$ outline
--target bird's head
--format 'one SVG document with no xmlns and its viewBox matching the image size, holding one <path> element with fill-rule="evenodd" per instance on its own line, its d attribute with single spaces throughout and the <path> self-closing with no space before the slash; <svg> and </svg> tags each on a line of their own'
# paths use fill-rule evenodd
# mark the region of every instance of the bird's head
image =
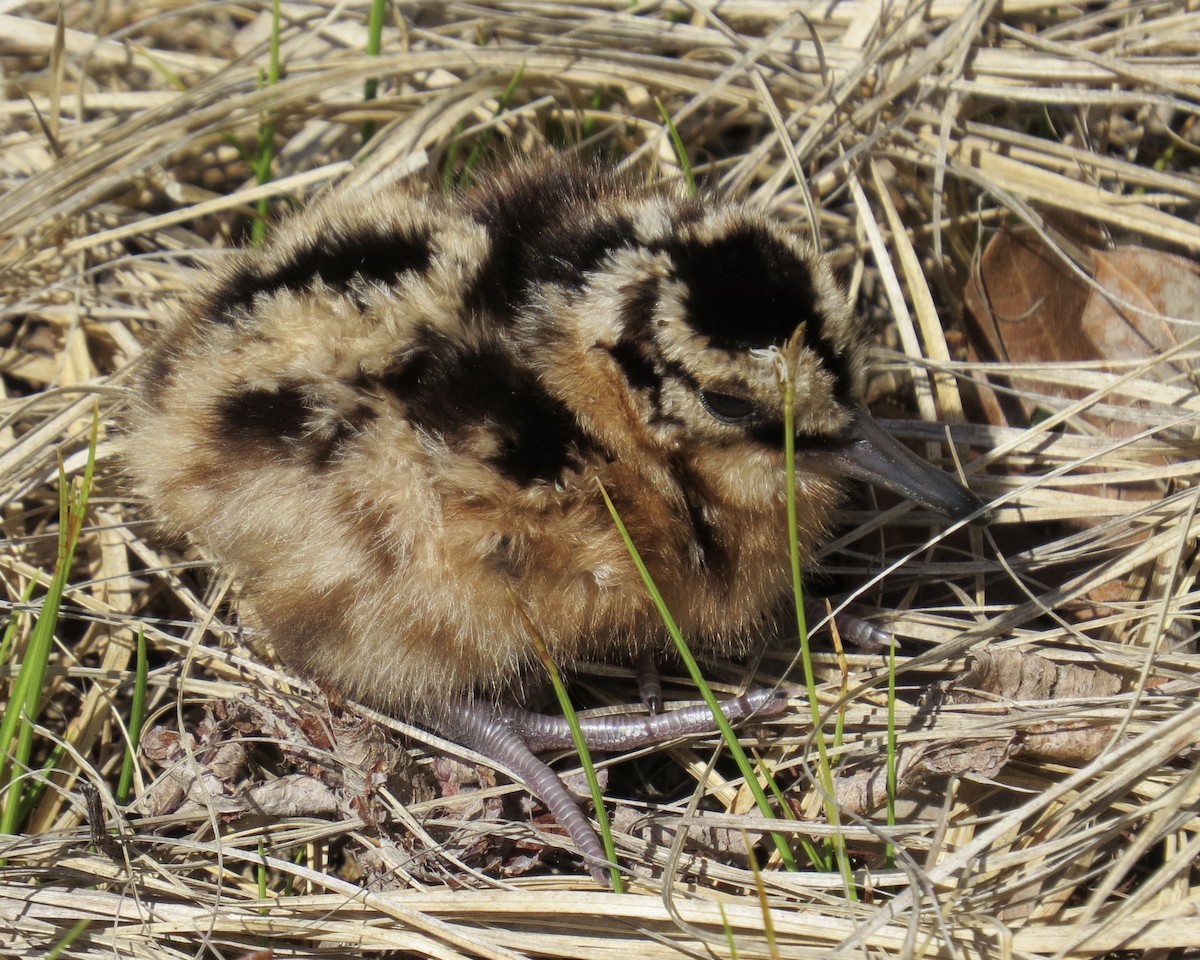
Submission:
<svg viewBox="0 0 1200 960">
<path fill-rule="evenodd" d="M 785 436 L 785 383 L 791 381 L 792 417 L 798 471 L 815 488 L 835 489 L 839 478 L 851 477 L 878 484 L 956 520 L 982 512 L 982 502 L 950 477 L 911 453 L 876 424 L 861 406 L 868 336 L 860 319 L 850 309 L 827 264 L 804 236 L 757 210 L 717 198 L 691 198 L 663 193 L 615 195 L 606 203 L 590 203 L 571 223 L 570 250 L 588 251 L 586 268 L 572 273 L 569 282 L 545 282 L 531 297 L 524 321 L 529 360 L 587 428 L 617 450 L 687 459 L 725 477 L 727 496 L 761 499 L 781 473 Z"/>
</svg>

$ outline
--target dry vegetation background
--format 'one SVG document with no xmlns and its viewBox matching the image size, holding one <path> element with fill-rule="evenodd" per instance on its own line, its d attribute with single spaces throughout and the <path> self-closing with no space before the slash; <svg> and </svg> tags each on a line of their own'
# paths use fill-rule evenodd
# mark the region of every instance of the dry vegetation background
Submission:
<svg viewBox="0 0 1200 960">
<path fill-rule="evenodd" d="M 1200 708 L 1196 638 L 1195 327 L 1200 318 L 1200 3 L 871 2 L 391 3 L 380 54 L 367 56 L 367 3 L 283 3 L 279 78 L 270 77 L 270 4 L 145 2 L 0 3 L 4 95 L 0 107 L 0 576 L 6 626 L 0 689 L 12 688 L 51 580 L 59 531 L 58 465 L 79 479 L 98 408 L 97 474 L 61 608 L 27 769 L 5 762 L 3 806 L 19 814 L 0 841 L 0 952 L 25 957 L 429 956 L 434 957 L 932 956 L 975 957 L 1182 956 L 1200 942 Z M 162 542 L 123 489 L 112 451 L 130 366 L 208 260 L 250 236 L 260 200 L 273 218 L 339 178 L 461 170 L 476 145 L 517 155 L 565 145 L 604 154 L 661 177 L 680 175 L 656 99 L 669 111 L 701 179 L 815 227 L 860 309 L 879 321 L 872 407 L 997 504 L 995 525 L 948 538 L 906 509 L 860 502 L 826 556 L 827 589 L 866 588 L 858 599 L 899 635 L 900 800 L 893 828 L 876 807 L 888 723 L 884 657 L 823 647 L 818 659 L 826 733 L 834 748 L 854 889 L 833 869 L 751 867 L 745 852 L 763 828 L 711 744 L 692 742 L 611 767 L 620 851 L 639 878 L 624 897 L 596 889 L 570 856 L 538 855 L 555 836 L 502 777 L 446 798 L 474 768 L 449 769 L 431 736 L 384 739 L 375 725 L 324 710 L 311 688 L 248 652 L 228 585 L 183 544 Z M 778 827 L 794 836 L 830 836 L 812 776 L 812 725 L 802 704 L 746 735 L 801 820 Z M 147 647 L 147 717 L 127 795 L 122 796 L 139 630 Z M 615 704 L 636 699 L 627 674 L 582 673 Z M 790 668 L 792 651 L 771 649 L 752 665 L 768 683 Z M 274 145 L 269 182 L 259 185 L 253 167 L 265 141 Z M 750 668 L 710 663 L 710 675 L 736 687 Z"/>
</svg>

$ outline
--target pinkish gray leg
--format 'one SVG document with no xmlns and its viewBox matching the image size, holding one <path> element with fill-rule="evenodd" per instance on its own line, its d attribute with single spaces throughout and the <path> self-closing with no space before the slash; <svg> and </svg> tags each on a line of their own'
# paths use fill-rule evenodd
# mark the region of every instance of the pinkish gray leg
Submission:
<svg viewBox="0 0 1200 960">
<path fill-rule="evenodd" d="M 834 614 L 833 620 L 840 637 L 847 642 L 869 652 L 876 652 L 889 649 L 896 645 L 895 640 L 891 633 L 853 614 L 844 611 Z M 823 599 L 815 598 L 804 602 L 807 624 L 816 624 L 827 615 Z"/>
<path fill-rule="evenodd" d="M 564 717 L 534 713 L 517 707 L 458 698 L 451 703 L 448 717 L 431 724 L 439 731 L 515 772 L 532 793 L 544 801 L 554 818 L 567 832 L 586 861 L 589 872 L 598 883 L 608 886 L 607 863 L 601 842 L 581 808 L 552 769 L 534 754 L 548 750 L 573 748 L 573 738 Z M 622 715 L 579 719 L 588 749 L 619 751 L 633 749 L 681 736 L 713 732 L 716 723 L 706 705 L 697 705 L 661 714 L 662 690 L 655 657 L 648 649 L 639 656 L 636 667 L 639 694 L 650 715 Z M 753 715 L 773 716 L 786 709 L 786 694 L 762 687 L 721 702 L 722 712 L 733 722 Z M 847 642 L 871 650 L 887 649 L 895 643 L 891 634 L 852 614 L 842 612 L 833 618 L 841 635 Z M 821 601 L 806 601 L 806 615 L 813 624 L 826 615 Z"/>
<path fill-rule="evenodd" d="M 598 883 L 608 886 L 607 863 L 601 841 L 572 795 L 551 768 L 535 756 L 535 752 L 574 746 L 570 731 L 564 717 L 538 714 L 516 707 L 458 698 L 451 701 L 446 716 L 430 724 L 438 731 L 515 772 L 529 790 L 545 802 L 553 817 L 567 832 L 586 861 L 589 872 Z M 710 732 L 716 727 L 707 705 L 697 705 L 661 714 L 593 717 L 579 719 L 589 749 L 623 750 L 644 746 L 685 735 Z M 786 693 L 760 688 L 721 702 L 722 713 L 733 722 L 752 715 L 771 716 L 786 710 Z"/>
<path fill-rule="evenodd" d="M 853 645 L 873 652 L 888 649 L 895 645 L 894 637 L 887 631 L 853 614 L 844 611 L 834 614 L 833 620 L 842 639 Z M 661 680 L 654 648 L 647 645 L 639 652 L 635 667 L 635 674 L 641 701 L 651 714 L 657 714 L 662 710 L 663 698 Z M 825 617 L 824 602 L 820 599 L 805 600 L 806 619 L 808 623 L 816 623 Z"/>
<path fill-rule="evenodd" d="M 639 653 L 635 668 L 640 700 L 646 707 L 651 714 L 657 714 L 661 712 L 663 700 L 660 674 L 658 669 L 655 651 L 652 646 L 644 646 Z"/>
</svg>

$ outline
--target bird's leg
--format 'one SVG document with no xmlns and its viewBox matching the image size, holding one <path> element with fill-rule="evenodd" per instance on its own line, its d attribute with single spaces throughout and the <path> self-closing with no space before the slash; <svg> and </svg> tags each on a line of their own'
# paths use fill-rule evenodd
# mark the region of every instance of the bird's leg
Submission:
<svg viewBox="0 0 1200 960">
<path fill-rule="evenodd" d="M 589 873 L 601 886 L 610 886 L 607 871 L 608 863 L 602 843 L 578 804 L 554 771 L 537 757 L 496 706 L 487 702 L 457 698 L 451 701 L 446 717 L 430 724 L 439 732 L 506 767 L 518 776 L 528 790 L 545 802 L 553 817 L 567 832 L 584 858 Z"/>
<path fill-rule="evenodd" d="M 628 714 L 580 717 L 578 721 L 589 749 L 613 751 L 636 749 L 678 737 L 713 732 L 717 725 L 707 704 L 696 704 L 656 715 Z M 532 752 L 572 748 L 574 744 L 569 725 L 563 716 L 541 714 L 504 704 L 492 708 L 521 738 Z M 738 696 L 719 701 L 720 710 L 729 721 L 736 722 L 751 716 L 766 717 L 777 715 L 786 710 L 790 688 L 756 688 Z"/>
<path fill-rule="evenodd" d="M 843 611 L 832 614 L 832 623 L 841 638 L 853 645 L 871 652 L 889 649 L 897 645 L 891 633 L 854 614 Z M 661 713 L 663 701 L 662 684 L 654 647 L 645 645 L 638 654 L 635 666 L 635 673 L 640 700 L 652 716 Z M 818 622 L 826 615 L 825 602 L 816 598 L 805 598 L 806 621 L 810 623 Z M 769 697 L 769 691 L 760 691 L 753 692 Z"/>
<path fill-rule="evenodd" d="M 663 700 L 662 693 L 661 678 L 658 668 L 654 648 L 648 645 L 643 647 L 639 652 L 635 667 L 636 677 L 640 699 L 651 714 L 656 715 L 661 712 Z"/>
<path fill-rule="evenodd" d="M 555 820 L 565 829 L 585 859 L 590 874 L 599 883 L 608 886 L 608 864 L 600 840 L 574 798 L 551 768 L 535 756 L 535 752 L 573 747 L 572 733 L 564 717 L 539 714 L 512 706 L 456 697 L 449 703 L 447 712 L 429 724 L 437 731 L 508 768 L 521 779 L 526 787 L 546 804 Z M 588 748 L 618 751 L 645 746 L 684 735 L 711 732 L 716 725 L 707 705 L 696 705 L 660 714 L 588 717 L 579 720 Z M 721 702 L 722 713 L 732 722 L 752 715 L 769 716 L 785 711 L 787 692 L 762 688 Z"/>
<path fill-rule="evenodd" d="M 842 611 L 833 613 L 832 622 L 842 639 L 853 645 L 871 652 L 876 652 L 898 646 L 891 633 L 852 613 Z M 661 711 L 663 700 L 661 680 L 654 648 L 646 645 L 639 652 L 635 666 L 635 673 L 641 702 L 651 714 L 657 714 Z M 817 623 L 826 616 L 825 601 L 819 598 L 805 598 L 806 623 Z"/>
<path fill-rule="evenodd" d="M 842 639 L 871 653 L 889 649 L 897 645 L 891 633 L 858 616 L 844 611 L 833 613 L 832 621 Z M 805 598 L 806 622 L 810 624 L 818 622 L 826 617 L 825 601 L 820 598 Z"/>
</svg>

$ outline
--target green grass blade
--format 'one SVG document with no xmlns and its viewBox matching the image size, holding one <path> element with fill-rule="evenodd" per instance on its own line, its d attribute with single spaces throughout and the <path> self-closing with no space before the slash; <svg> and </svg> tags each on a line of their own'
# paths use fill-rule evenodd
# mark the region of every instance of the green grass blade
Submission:
<svg viewBox="0 0 1200 960">
<path fill-rule="evenodd" d="M 514 596 L 514 603 L 531 641 L 548 674 L 561 710 L 572 734 L 572 739 L 588 784 L 593 801 L 595 815 L 606 857 L 611 863 L 616 864 L 616 852 L 604 798 L 589 750 L 575 711 L 559 672 L 540 635 L 518 599 Z M 625 892 L 619 869 L 615 866 L 609 869 L 614 892 L 619 893 Z"/>
<path fill-rule="evenodd" d="M 0 663 L 6 663 L 10 658 L 10 654 L 20 620 L 20 615 L 14 612 L 10 617 L 4 631 L 3 637 L 0 641 Z M 23 607 L 29 603 L 37 586 L 37 580 L 32 578 L 21 593 L 20 603 Z"/>
<path fill-rule="evenodd" d="M 895 646 L 889 647 L 888 672 L 887 710 L 886 800 L 886 821 L 889 826 L 895 826 L 896 820 L 897 776 L 896 696 L 896 673 Z M 886 861 L 889 867 L 894 865 L 895 849 L 889 841 L 885 850 Z"/>
<path fill-rule="evenodd" d="M 443 189 L 448 193 L 459 187 L 466 187 L 472 182 L 474 169 L 480 164 L 490 143 L 493 133 L 493 128 L 485 129 L 475 141 L 461 167 L 457 167 L 460 152 L 462 133 L 465 128 L 464 122 L 459 121 L 451 138 L 442 163 L 442 179 Z M 498 98 L 493 117 L 498 118 L 507 112 L 527 66 L 523 62 L 515 72 Z"/>
<path fill-rule="evenodd" d="M 681 137 L 670 115 L 662 101 L 656 97 L 655 101 L 662 119 L 667 129 L 678 161 L 684 176 L 689 196 L 695 196 L 699 193 L 692 166 Z"/>
<path fill-rule="evenodd" d="M 16 785 L 13 781 L 22 777 L 28 769 L 33 750 L 34 729 L 37 721 L 62 601 L 76 548 L 83 526 L 94 473 L 99 417 L 98 408 L 93 411 L 92 430 L 84 472 L 78 483 L 69 483 L 60 458 L 59 469 L 59 530 L 57 555 L 53 573 L 0 722 L 0 791 L 4 791 L 4 806 L 0 814 L 0 833 L 17 833 L 20 825 L 22 812 L 27 807 L 29 791 Z"/>
<path fill-rule="evenodd" d="M 257 147 L 252 165 L 257 184 L 264 185 L 273 179 L 272 173 L 276 127 L 275 112 L 269 108 L 261 116 Z M 269 65 L 265 74 L 260 72 L 260 86 L 264 88 L 277 85 L 281 77 L 280 41 L 281 29 L 280 0 L 272 0 L 272 24 L 269 42 Z M 271 197 L 261 197 L 256 204 L 257 215 L 252 228 L 251 241 L 257 247 L 265 241 Z"/>
<path fill-rule="evenodd" d="M 389 0 L 372 0 L 369 12 L 366 52 L 367 56 L 377 56 L 381 53 L 383 25 Z M 364 101 L 370 103 L 376 99 L 379 81 L 379 77 L 371 77 L 364 81 Z M 376 133 L 376 124 L 371 120 L 365 120 L 361 128 L 362 143 L 366 144 Z"/>
<path fill-rule="evenodd" d="M 755 883 L 755 892 L 758 900 L 763 923 L 763 936 L 768 948 L 769 956 L 774 960 L 778 960 L 779 956 L 778 939 L 774 926 L 772 913 L 760 868 L 746 837 L 749 857 L 749 863 Z"/>
<path fill-rule="evenodd" d="M 260 901 L 266 899 L 269 892 L 269 869 L 264 838 L 260 836 L 257 842 L 257 849 L 259 860 L 256 866 L 257 897 Z M 269 911 L 264 907 L 259 909 L 260 915 L 265 915 Z"/>
<path fill-rule="evenodd" d="M 489 128 L 482 133 L 473 146 L 465 162 L 459 178 L 459 183 L 464 186 L 468 185 L 473 178 L 475 169 L 482 160 L 489 145 L 493 134 L 493 128 Z M 493 117 L 498 118 L 508 111 L 521 81 L 526 67 L 524 62 L 516 70 L 498 99 L 497 107 Z"/>
<path fill-rule="evenodd" d="M 676 648 L 694 683 L 711 711 L 725 743 L 754 797 L 760 811 L 765 818 L 777 818 L 730 723 L 720 708 L 719 702 L 704 678 L 693 655 L 612 501 L 602 483 L 596 481 L 608 510 Z M 782 861 L 789 870 L 796 870 L 796 864 L 786 835 L 774 830 L 771 835 Z"/>
<path fill-rule="evenodd" d="M 818 751 L 818 780 L 824 796 L 827 821 L 835 828 L 840 825 L 840 815 L 836 801 L 834 782 L 823 728 L 803 599 L 796 498 L 794 409 L 795 397 L 794 369 L 803 330 L 802 324 L 779 355 L 777 372 L 783 397 L 786 480 L 787 532 L 802 666 L 813 726 L 813 739 Z M 834 852 L 849 898 L 858 900 L 844 838 L 838 830 L 832 837 Z"/>
<path fill-rule="evenodd" d="M 122 806 L 127 802 L 132 783 L 140 741 L 140 736 L 145 716 L 145 708 L 148 678 L 148 662 L 144 631 L 140 628 L 137 634 L 136 649 L 135 680 L 128 725 L 129 747 L 123 759 L 121 772 L 115 796 L 116 802 Z"/>
<path fill-rule="evenodd" d="M 91 917 L 82 917 L 74 922 L 61 939 L 45 956 L 45 960 L 57 960 L 71 945 L 80 935 L 86 931 L 93 921 Z"/>
<path fill-rule="evenodd" d="M 718 899 L 717 904 L 722 921 L 722 925 L 724 930 L 729 951 L 730 960 L 738 960 L 739 955 L 731 924 L 729 923 L 727 915 L 722 902 Z"/>
<path fill-rule="evenodd" d="M 450 139 L 443 159 L 441 175 L 443 191 L 448 194 L 454 191 L 458 182 L 458 178 L 456 173 L 461 142 L 461 135 L 466 126 L 461 120 L 456 123 L 454 132 Z"/>
</svg>

